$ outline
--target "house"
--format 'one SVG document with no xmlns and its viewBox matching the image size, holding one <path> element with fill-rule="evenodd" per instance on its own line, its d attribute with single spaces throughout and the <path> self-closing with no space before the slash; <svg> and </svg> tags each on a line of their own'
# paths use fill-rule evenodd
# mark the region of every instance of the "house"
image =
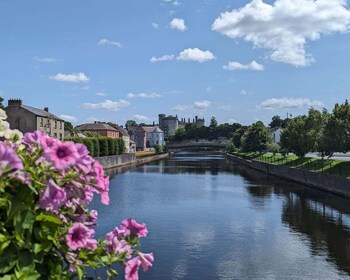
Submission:
<svg viewBox="0 0 350 280">
<path fill-rule="evenodd" d="M 157 126 L 149 126 L 145 127 L 145 125 L 143 128 L 146 132 L 146 139 L 147 137 L 146 143 L 146 147 L 153 147 L 157 145 L 164 145 L 164 132 Z"/>
<path fill-rule="evenodd" d="M 34 108 L 30 106 L 24 105 L 21 99 L 11 99 L 8 101 L 8 105 L 5 109 L 6 113 L 8 117 L 7 120 L 10 125 L 10 129 L 17 129 L 23 133 L 29 132 L 33 132 L 39 130 L 52 137 L 57 139 L 64 140 L 64 120 L 49 112 L 48 106 L 43 109 Z"/>
<path fill-rule="evenodd" d="M 124 141 L 125 151 L 126 153 L 130 153 L 131 152 L 130 149 L 130 144 L 131 146 L 130 140 L 130 136 L 128 132 L 128 130 L 121 126 L 117 125 L 115 125 L 115 127 L 119 132 L 122 137 L 123 141 Z"/>
<path fill-rule="evenodd" d="M 135 142 L 136 146 L 136 151 L 146 151 L 147 134 L 143 127 L 139 126 L 128 126 L 128 132 L 132 141 Z"/>
<path fill-rule="evenodd" d="M 101 136 L 109 137 L 114 138 L 120 138 L 120 132 L 115 128 L 114 128 L 108 124 L 100 122 L 95 121 L 95 123 L 88 123 L 77 126 L 74 130 L 85 133 L 88 132 L 88 133 L 97 134 Z"/>
<path fill-rule="evenodd" d="M 273 142 L 277 144 L 280 143 L 281 139 L 281 135 L 283 131 L 283 129 L 279 127 L 276 127 L 271 130 L 271 135 Z"/>
</svg>

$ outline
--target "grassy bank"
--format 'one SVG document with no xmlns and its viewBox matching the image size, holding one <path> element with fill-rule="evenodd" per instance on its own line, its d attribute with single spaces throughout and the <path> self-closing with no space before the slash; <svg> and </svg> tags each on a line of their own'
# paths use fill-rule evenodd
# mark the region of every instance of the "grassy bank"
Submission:
<svg viewBox="0 0 350 280">
<path fill-rule="evenodd" d="M 155 151 L 140 151 L 136 152 L 136 157 L 141 157 L 150 155 L 154 155 L 156 154 Z"/>
<path fill-rule="evenodd" d="M 308 170 L 314 172 L 321 172 L 334 175 L 350 178 L 350 161 L 346 161 L 324 158 L 323 160 L 319 158 L 307 158 L 309 157 L 301 158 L 296 157 L 298 156 L 290 155 L 284 156 L 280 154 L 275 155 L 268 153 L 254 153 L 252 152 L 248 153 L 244 153 L 240 152 L 234 154 L 247 159 L 255 160 L 272 164 L 278 165 L 282 165 L 294 168 L 300 168 Z"/>
</svg>

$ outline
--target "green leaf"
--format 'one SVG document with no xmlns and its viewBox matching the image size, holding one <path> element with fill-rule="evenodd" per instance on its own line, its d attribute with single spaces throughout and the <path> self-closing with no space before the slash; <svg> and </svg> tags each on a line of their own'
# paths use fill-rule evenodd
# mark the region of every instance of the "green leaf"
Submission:
<svg viewBox="0 0 350 280">
<path fill-rule="evenodd" d="M 11 242 L 10 238 L 9 238 L 2 234 L 0 234 L 0 252 L 1 252 L 7 248 Z"/>
<path fill-rule="evenodd" d="M 40 221 L 47 222 L 59 225 L 62 225 L 63 224 L 61 220 L 60 220 L 56 217 L 49 215 L 41 214 L 36 217 L 36 221 Z"/>
<path fill-rule="evenodd" d="M 10 271 L 16 264 L 17 259 L 17 255 L 15 254 L 16 250 L 16 249 L 13 245 L 8 247 L 7 247 L 5 251 L 0 255 L 0 274 L 4 274 Z"/>
<path fill-rule="evenodd" d="M 52 248 L 52 244 L 49 242 L 42 241 L 44 242 L 40 243 L 35 243 L 34 246 L 34 253 L 37 254 L 43 251 L 46 252 L 47 252 Z"/>
</svg>

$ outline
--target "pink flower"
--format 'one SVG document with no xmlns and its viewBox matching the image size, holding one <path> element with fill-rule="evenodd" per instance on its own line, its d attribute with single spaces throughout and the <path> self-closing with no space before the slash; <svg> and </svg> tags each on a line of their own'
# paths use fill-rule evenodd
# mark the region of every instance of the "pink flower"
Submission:
<svg viewBox="0 0 350 280">
<path fill-rule="evenodd" d="M 80 155 L 79 159 L 77 160 L 77 164 L 78 168 L 82 170 L 83 172 L 87 174 L 88 173 L 91 171 L 92 167 L 93 158 L 90 156 L 88 151 L 85 145 L 78 143 L 76 143 L 76 147 L 79 155 Z"/>
<path fill-rule="evenodd" d="M 121 226 L 122 229 L 126 229 L 129 230 L 132 235 L 135 235 L 139 237 L 146 237 L 148 233 L 148 231 L 145 224 L 139 224 L 133 219 L 129 218 L 129 219 L 122 221 Z"/>
<path fill-rule="evenodd" d="M 70 166 L 75 164 L 79 156 L 77 149 L 74 143 L 72 142 L 61 142 L 57 141 L 52 147 L 45 150 L 45 156 L 44 154 L 45 159 L 54 164 L 54 166 L 58 169 L 65 169 Z"/>
<path fill-rule="evenodd" d="M 140 252 L 139 254 L 138 254 L 144 271 L 146 271 L 150 268 L 148 267 L 152 267 L 152 263 L 154 260 L 153 253 L 145 254 L 144 254 Z"/>
<path fill-rule="evenodd" d="M 40 199 L 40 203 L 43 208 L 47 208 L 52 210 L 56 210 L 66 202 L 66 194 L 64 190 L 58 186 L 56 184 L 52 179 L 50 179 L 47 184 L 47 186 Z"/>
<path fill-rule="evenodd" d="M 70 227 L 66 236 L 66 240 L 68 247 L 72 250 L 76 250 L 80 248 L 95 249 L 97 248 L 97 243 L 95 239 L 93 239 L 95 233 L 94 230 L 87 228 L 84 224 L 80 223 L 74 223 L 72 227 Z"/>
<path fill-rule="evenodd" d="M 135 257 L 127 262 L 125 268 L 125 279 L 128 280 L 137 280 L 139 279 L 138 272 L 139 268 L 141 264 L 139 257 Z"/>
<path fill-rule="evenodd" d="M 2 174 L 5 169 L 12 170 L 19 170 L 24 168 L 21 160 L 16 153 L 15 150 L 10 147 L 6 146 L 3 142 L 0 142 L 0 175 Z"/>
<path fill-rule="evenodd" d="M 24 143 L 30 145 L 36 145 L 41 144 L 42 137 L 46 135 L 43 134 L 43 132 L 36 130 L 38 131 L 36 131 L 32 133 L 29 132 L 24 134 L 23 141 Z"/>
<path fill-rule="evenodd" d="M 128 257 L 131 255 L 132 251 L 132 249 L 130 245 L 129 246 L 125 240 L 118 240 L 118 237 L 113 234 L 113 232 L 109 232 L 111 233 L 107 233 L 106 237 L 107 245 L 107 249 L 108 253 L 117 253 L 122 254 L 126 253 L 127 257 Z"/>
</svg>

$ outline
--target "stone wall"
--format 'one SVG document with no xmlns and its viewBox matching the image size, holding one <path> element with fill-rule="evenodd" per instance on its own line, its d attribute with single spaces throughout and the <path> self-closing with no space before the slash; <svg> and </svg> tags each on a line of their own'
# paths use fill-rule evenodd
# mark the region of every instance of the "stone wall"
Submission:
<svg viewBox="0 0 350 280">
<path fill-rule="evenodd" d="M 165 158 L 169 156 L 169 154 L 168 153 L 151 155 L 140 157 L 136 157 L 135 153 L 128 153 L 130 154 L 125 154 L 112 156 L 98 157 L 96 158 L 101 164 L 105 169 L 108 169 L 122 166 L 130 164 L 141 164 Z"/>
<path fill-rule="evenodd" d="M 345 196 L 350 197 L 350 180 L 345 178 L 327 174 L 321 173 L 311 172 L 307 170 L 287 167 L 286 166 L 276 165 L 256 161 L 248 160 L 235 156 L 231 155 L 227 155 L 227 159 L 231 162 L 235 164 L 241 165 L 263 172 L 267 174 L 291 181 L 299 183 L 315 188 L 324 190 L 341 195 Z"/>
</svg>

